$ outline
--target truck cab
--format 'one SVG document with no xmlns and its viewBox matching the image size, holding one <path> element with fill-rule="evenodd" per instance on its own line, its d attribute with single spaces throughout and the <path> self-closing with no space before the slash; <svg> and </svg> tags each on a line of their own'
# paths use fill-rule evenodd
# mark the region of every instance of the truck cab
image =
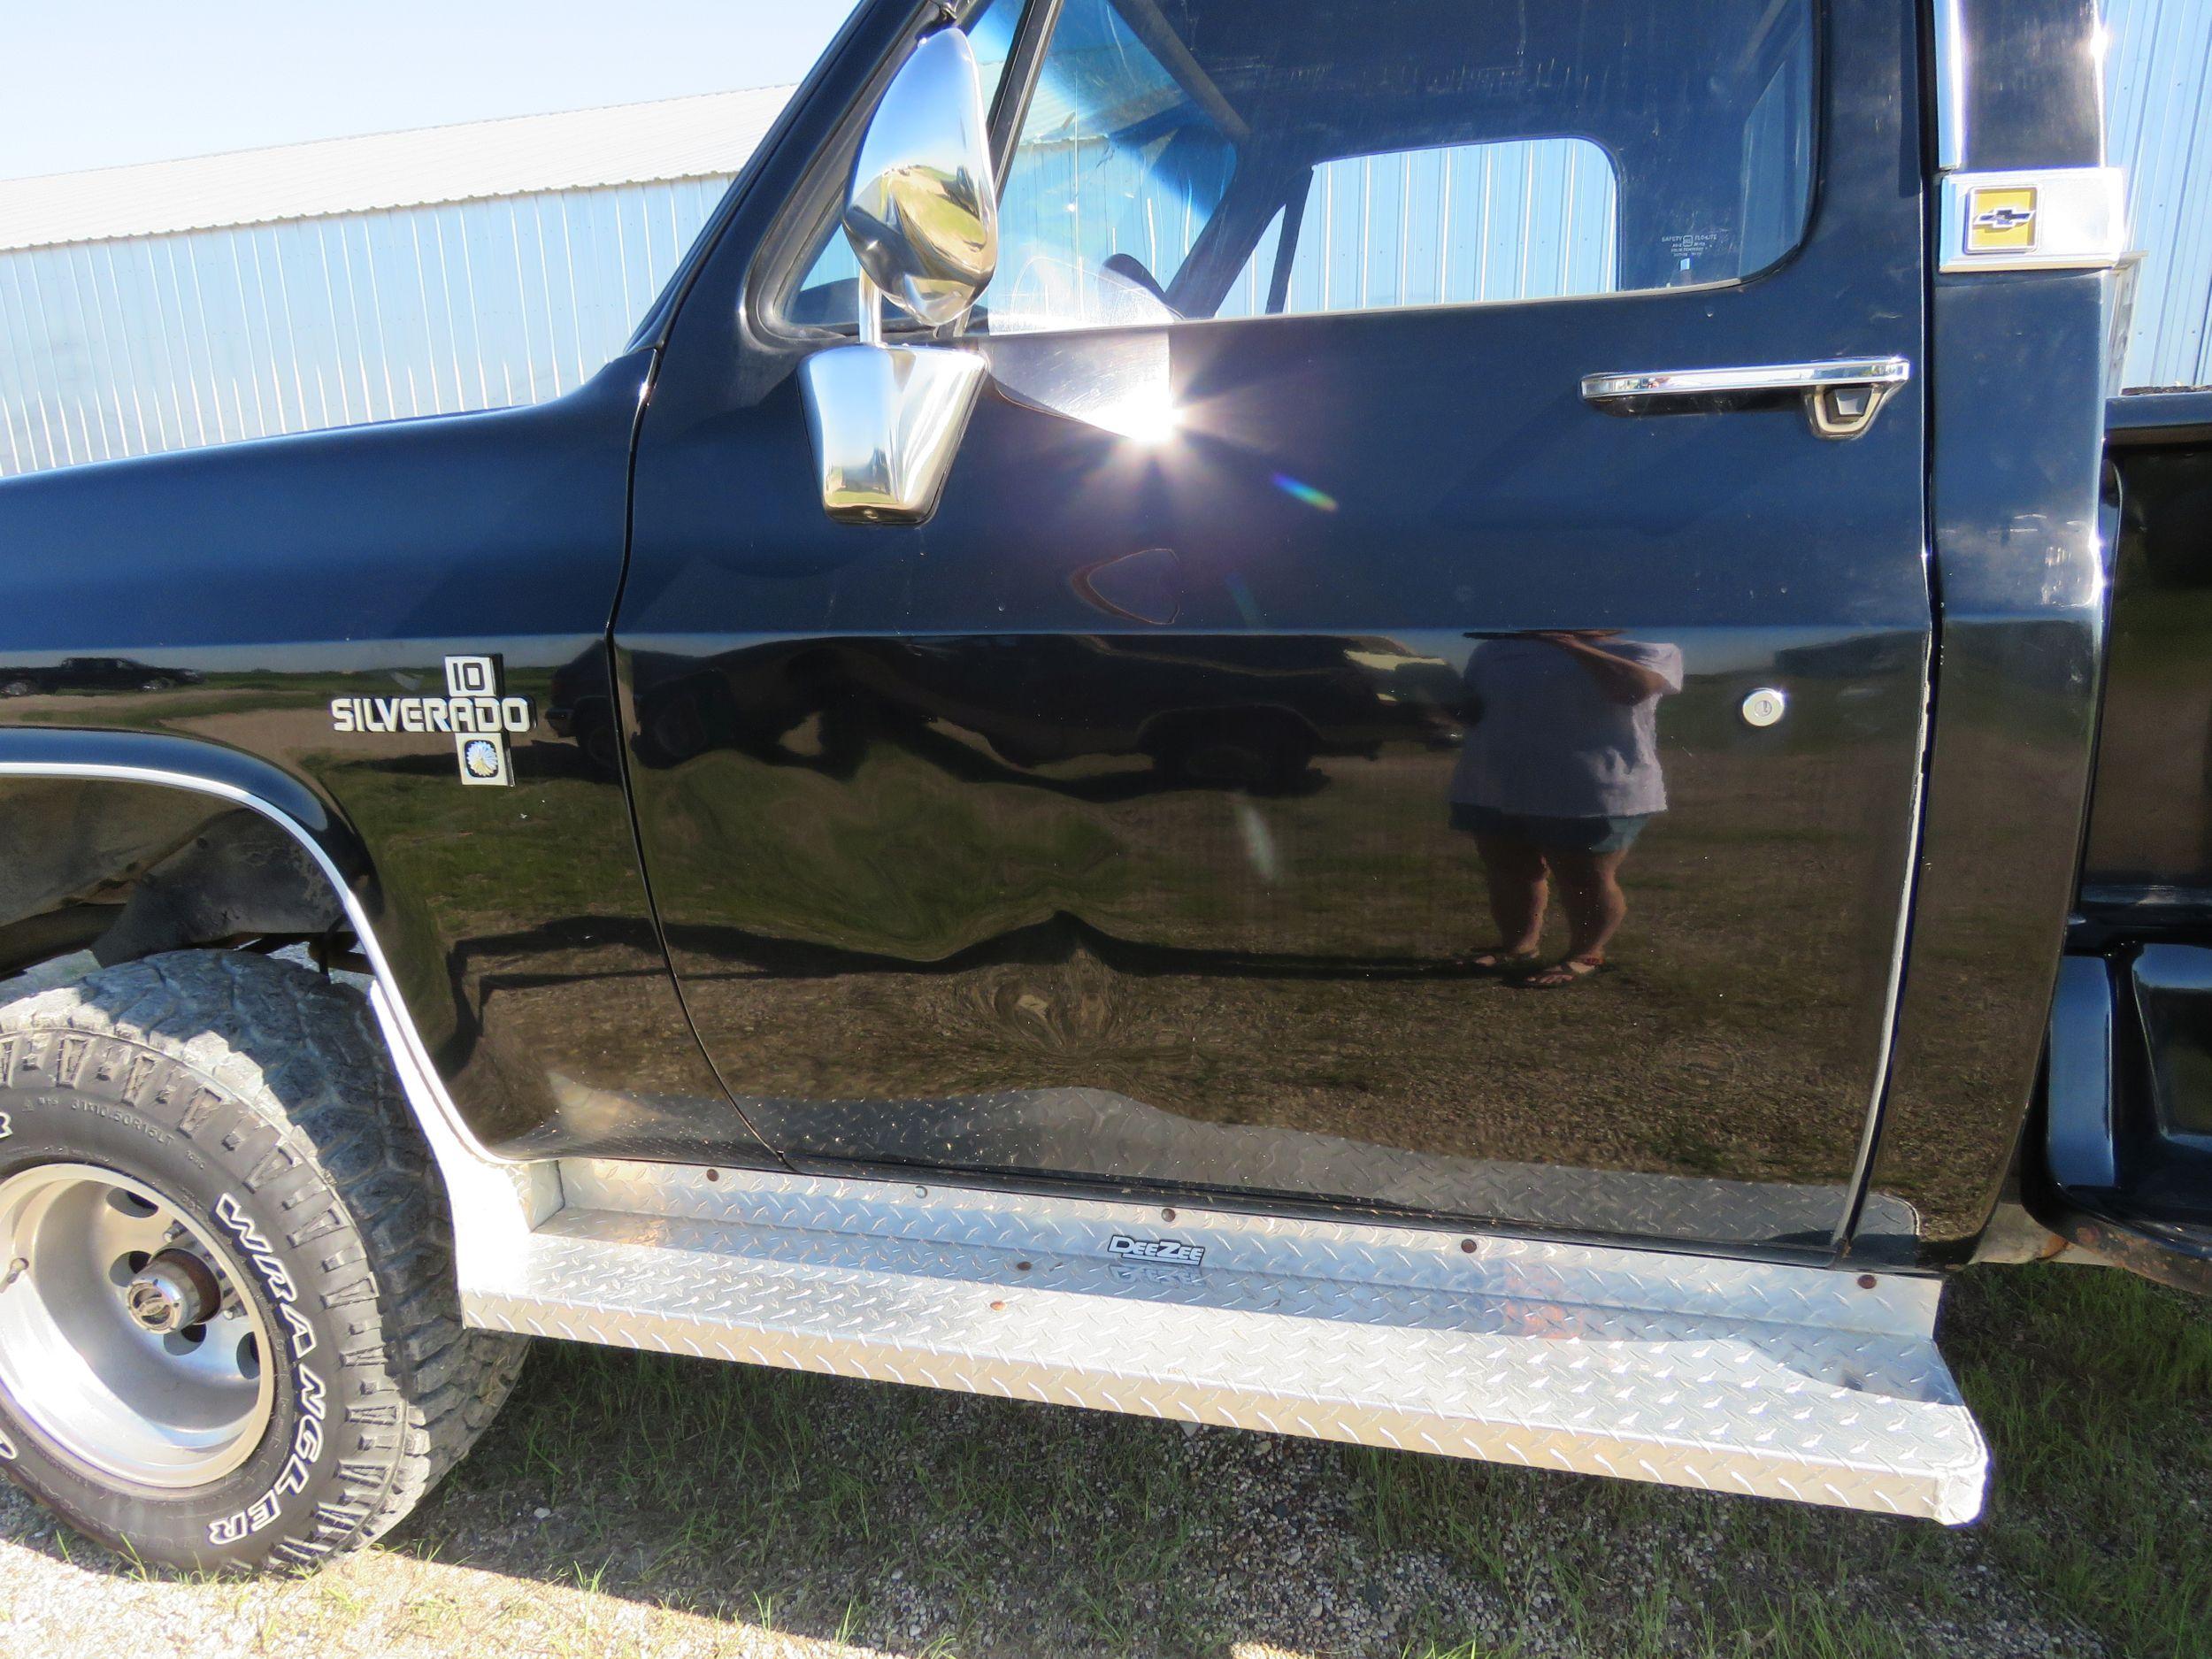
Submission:
<svg viewBox="0 0 2212 1659">
<path fill-rule="evenodd" d="M 2112 619 L 2197 520 L 2204 411 L 2106 424 L 2122 197 L 2104 154 L 2091 0 L 1596 0 L 1555 10 L 1309 0 L 869 0 L 800 89 L 625 351 L 579 391 L 541 406 L 307 435 L 0 482 L 0 662 L 26 664 L 0 735 L 0 969 L 90 949 L 100 971 L 0 1012 L 0 1226 L 32 1266 L 0 1298 L 0 1460 L 64 1514 L 162 1559 L 250 1565 L 346 1548 L 388 1525 L 489 1415 L 527 1333 L 652 1347 L 1962 1521 L 1979 1509 L 1987 1456 L 1932 1339 L 1944 1273 L 1979 1256 L 2080 1252 L 2203 1288 L 2207 1269 L 2200 908 L 2127 841 L 2157 741 L 2099 716 L 2187 669 Z M 375 1304 L 427 1295 L 480 1380 L 426 1453 L 318 1416 L 331 1350 L 372 1351 L 398 1409 L 436 1390 L 387 1337 L 343 1344 L 299 1310 L 303 1213 L 354 1237 Z M 415 1188 L 434 1250 L 387 1263 L 341 1148 L 350 1098 Z M 88 1419 L 5 1356 L 77 1351 L 118 1407 Z M 64 697 L 48 681 L 93 659 L 179 666 Z M 142 1133 L 81 1146 L 81 1099 Z M 198 1379 L 176 1396 L 146 1340 Z M 282 1051 L 348 1057 L 290 1079 Z"/>
</svg>

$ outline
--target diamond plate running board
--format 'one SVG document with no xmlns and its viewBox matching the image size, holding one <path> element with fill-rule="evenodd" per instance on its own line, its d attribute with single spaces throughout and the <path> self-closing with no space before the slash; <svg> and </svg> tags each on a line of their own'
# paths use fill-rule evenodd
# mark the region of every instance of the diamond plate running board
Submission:
<svg viewBox="0 0 2212 1659">
<path fill-rule="evenodd" d="M 468 1273 L 462 1297 L 470 1323 L 506 1330 L 1960 1522 L 1980 1510 L 1986 1449 L 1932 1339 L 1939 1286 L 1932 1280 L 1531 1240 L 892 1183 L 581 1160 L 560 1165 L 564 1207 Z"/>
</svg>

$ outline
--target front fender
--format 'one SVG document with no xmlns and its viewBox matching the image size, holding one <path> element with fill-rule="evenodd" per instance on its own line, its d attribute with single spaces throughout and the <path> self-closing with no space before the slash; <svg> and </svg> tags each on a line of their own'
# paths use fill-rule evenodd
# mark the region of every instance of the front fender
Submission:
<svg viewBox="0 0 2212 1659">
<path fill-rule="evenodd" d="M 100 941 L 108 955 L 320 932 L 323 923 L 294 903 L 306 872 L 264 833 L 244 848 L 187 802 L 283 820 L 332 887 L 473 1142 L 511 1159 L 587 1153 L 686 1156 L 733 1145 L 771 1164 L 701 1055 L 668 971 L 644 882 L 611 722 L 557 731 L 547 710 L 613 707 L 607 632 L 624 560 L 631 447 L 650 352 L 618 359 L 569 396 L 526 409 L 401 422 L 72 469 L 0 483 L 0 670 L 33 677 L 24 693 L 0 700 L 0 846 L 19 849 L 12 898 L 1 874 L 0 966 Z M 233 903 L 264 868 L 294 889 L 283 901 Z M 134 890 L 141 925 L 105 933 Z M 163 857 L 161 902 L 148 905 L 146 872 Z"/>
</svg>

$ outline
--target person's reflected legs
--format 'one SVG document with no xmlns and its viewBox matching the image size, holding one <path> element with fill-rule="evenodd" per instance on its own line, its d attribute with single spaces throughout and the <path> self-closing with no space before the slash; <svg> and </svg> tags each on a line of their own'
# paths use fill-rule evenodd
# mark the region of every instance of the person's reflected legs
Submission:
<svg viewBox="0 0 2212 1659">
<path fill-rule="evenodd" d="M 1500 941 L 1471 958 L 1479 970 L 1494 972 L 1532 968 L 1521 983 L 1541 989 L 1573 985 L 1598 972 L 1628 909 L 1617 876 L 1625 855 L 1648 821 L 1668 807 L 1657 744 L 1656 705 L 1683 687 L 1683 653 L 1671 642 L 1628 640 L 1613 629 L 1583 629 L 1476 636 L 1461 678 L 1464 694 L 1456 713 L 1466 729 L 1452 780 L 1450 823 L 1477 839 Z M 1555 880 L 1569 922 L 1568 954 L 1549 967 L 1534 968 L 1549 886 Z"/>
<path fill-rule="evenodd" d="M 1530 975 L 1525 983 L 1533 987 L 1550 988 L 1570 985 L 1604 966 L 1606 948 L 1627 915 L 1627 903 L 1617 877 L 1627 850 L 1590 851 L 1555 847 L 1545 849 L 1544 856 L 1558 883 L 1562 905 L 1570 921 L 1567 954 L 1559 962 Z"/>
<path fill-rule="evenodd" d="M 1549 890 L 1543 852 L 1533 844 L 1507 836 L 1477 833 L 1476 843 L 1486 872 L 1491 911 L 1497 929 L 1497 942 L 1476 950 L 1468 960 L 1478 970 L 1493 972 L 1525 965 L 1536 960 Z"/>
</svg>

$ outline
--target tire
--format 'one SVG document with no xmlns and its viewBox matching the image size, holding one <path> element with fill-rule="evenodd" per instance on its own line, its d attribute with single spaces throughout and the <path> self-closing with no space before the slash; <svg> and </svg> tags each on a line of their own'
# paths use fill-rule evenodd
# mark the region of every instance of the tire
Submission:
<svg viewBox="0 0 2212 1659">
<path fill-rule="evenodd" d="M 71 1525 L 142 1560 L 194 1571 L 306 1566 L 375 1539 L 406 1516 L 487 1426 L 515 1383 L 527 1342 L 461 1326 L 444 1194 L 360 995 L 308 971 L 250 954 L 188 950 L 107 969 L 0 1010 L 0 1468 Z M 111 1389 L 58 1391 L 6 1353 L 65 1325 L 67 1345 Z M 201 1322 L 154 1335 L 142 1285 L 180 1249 L 200 1266 L 171 1273 Z M 137 1228 L 164 1228 L 178 1248 L 127 1253 L 104 1269 L 123 1311 L 111 1317 L 96 1280 L 104 1252 Z"/>
<path fill-rule="evenodd" d="M 31 695 L 37 687 L 27 680 L 15 679 L 0 685 L 0 695 L 12 698 Z"/>
</svg>

